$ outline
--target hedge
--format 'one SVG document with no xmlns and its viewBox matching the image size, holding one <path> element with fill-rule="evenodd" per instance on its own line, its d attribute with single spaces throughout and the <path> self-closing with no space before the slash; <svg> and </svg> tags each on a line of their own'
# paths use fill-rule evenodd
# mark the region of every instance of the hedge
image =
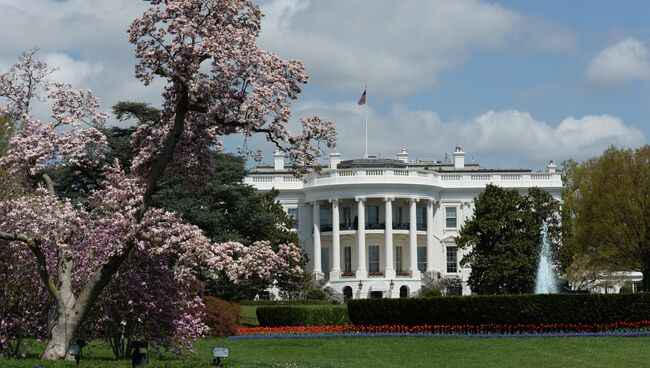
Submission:
<svg viewBox="0 0 650 368">
<path fill-rule="evenodd" d="M 252 305 L 273 306 L 296 305 L 328 305 L 335 304 L 331 301 L 327 300 L 246 300 L 237 302 L 241 305 Z"/>
<path fill-rule="evenodd" d="M 352 323 L 359 325 L 405 325 L 409 326 L 424 325 L 503 324 L 534 323 L 606 323 L 623 321 L 628 322 L 650 320 L 650 293 L 639 293 L 635 294 L 569 294 L 535 295 L 474 296 L 407 299 L 353 300 L 348 302 L 348 312 Z"/>
<path fill-rule="evenodd" d="M 266 306 L 257 308 L 256 313 L 260 326 L 265 327 L 296 326 L 307 326 L 312 325 L 317 326 L 346 325 L 351 323 L 348 317 L 348 310 L 343 306 L 315 306 L 311 307 L 291 306 Z"/>
</svg>

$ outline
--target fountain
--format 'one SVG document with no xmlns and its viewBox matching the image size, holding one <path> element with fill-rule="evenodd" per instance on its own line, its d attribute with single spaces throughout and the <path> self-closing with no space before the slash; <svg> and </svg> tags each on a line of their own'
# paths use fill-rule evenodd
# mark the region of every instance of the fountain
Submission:
<svg viewBox="0 0 650 368">
<path fill-rule="evenodd" d="M 553 267 L 551 261 L 551 253 L 550 244 L 548 238 L 548 225 L 544 222 L 541 229 L 542 243 L 538 266 L 534 294 L 551 294 L 558 293 L 558 285 Z"/>
</svg>

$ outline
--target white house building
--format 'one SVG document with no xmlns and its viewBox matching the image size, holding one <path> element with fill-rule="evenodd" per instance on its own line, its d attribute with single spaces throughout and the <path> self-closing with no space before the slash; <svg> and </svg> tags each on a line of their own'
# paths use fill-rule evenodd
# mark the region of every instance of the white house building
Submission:
<svg viewBox="0 0 650 368">
<path fill-rule="evenodd" d="M 296 221 L 297 231 L 302 244 L 309 257 L 308 271 L 347 298 L 390 298 L 414 295 L 420 291 L 425 273 L 434 278 L 457 278 L 459 286 L 448 288 L 447 294 L 471 294 L 466 282 L 470 270 L 459 266 L 464 251 L 457 249 L 455 239 L 461 226 L 473 214 L 475 197 L 490 183 L 506 188 L 517 188 L 524 194 L 529 187 L 540 187 L 559 199 L 562 191 L 562 181 L 552 160 L 545 171 L 537 172 L 525 169 L 487 169 L 473 163 L 465 164 L 465 154 L 460 147 L 456 147 L 452 163 L 431 159 L 409 160 L 407 150 L 400 151 L 395 159 L 373 157 L 342 161 L 340 153 L 331 153 L 329 166 L 318 172 L 311 172 L 299 180 L 284 166 L 284 156 L 281 152 L 274 155 L 274 166 L 258 166 L 246 177 L 245 182 L 263 191 L 274 189 L 279 191 L 279 200 Z"/>
</svg>

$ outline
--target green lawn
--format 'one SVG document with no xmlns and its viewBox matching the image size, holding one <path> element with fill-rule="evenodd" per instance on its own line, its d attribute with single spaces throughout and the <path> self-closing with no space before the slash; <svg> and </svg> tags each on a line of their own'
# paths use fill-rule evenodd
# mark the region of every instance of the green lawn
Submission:
<svg viewBox="0 0 650 368">
<path fill-rule="evenodd" d="M 463 367 L 636 367 L 647 366 L 650 359 L 650 337 L 608 337 L 507 339 L 416 337 L 366 337 L 360 338 L 284 339 L 229 339 L 207 340 L 197 343 L 198 354 L 185 359 L 176 357 L 154 358 L 148 367 L 209 367 L 211 347 L 215 345 L 225 346 L 231 349 L 231 357 L 226 360 L 225 367 Z M 130 367 L 129 362 L 111 362 L 109 352 L 96 343 L 83 350 L 86 356 L 80 367 Z M 43 368 L 54 367 L 74 367 L 73 362 L 40 362 L 34 358 L 24 360 L 0 361 L 1 367 L 32 368 L 39 363 Z"/>
</svg>

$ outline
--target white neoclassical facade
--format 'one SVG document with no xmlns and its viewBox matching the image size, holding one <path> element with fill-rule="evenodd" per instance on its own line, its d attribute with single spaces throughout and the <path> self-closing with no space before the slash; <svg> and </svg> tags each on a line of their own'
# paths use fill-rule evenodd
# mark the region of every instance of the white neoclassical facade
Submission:
<svg viewBox="0 0 650 368">
<path fill-rule="evenodd" d="M 470 294 L 466 281 L 470 270 L 459 265 L 464 252 L 456 247 L 455 239 L 461 226 L 473 214 L 475 197 L 490 183 L 506 188 L 515 188 L 525 193 L 529 187 L 540 187 L 559 199 L 562 191 L 562 181 L 554 163 L 550 162 L 545 171 L 537 172 L 526 169 L 485 169 L 476 164 L 465 164 L 465 153 L 458 146 L 453 154 L 453 162 L 443 162 L 433 159 L 409 160 L 407 150 L 402 150 L 395 159 L 377 158 L 373 157 L 342 161 L 339 153 L 331 153 L 329 166 L 318 172 L 309 173 L 301 179 L 297 178 L 285 167 L 283 153 L 274 154 L 274 166 L 258 166 L 250 172 L 245 181 L 259 190 L 265 191 L 274 188 L 279 191 L 279 199 L 290 215 L 296 219 L 296 231 L 309 258 L 308 269 L 317 279 L 324 279 L 327 285 L 347 298 L 394 297 L 417 295 L 421 287 L 425 273 L 432 278 L 458 279 L 457 286 L 446 291 L 450 294 Z"/>
</svg>

